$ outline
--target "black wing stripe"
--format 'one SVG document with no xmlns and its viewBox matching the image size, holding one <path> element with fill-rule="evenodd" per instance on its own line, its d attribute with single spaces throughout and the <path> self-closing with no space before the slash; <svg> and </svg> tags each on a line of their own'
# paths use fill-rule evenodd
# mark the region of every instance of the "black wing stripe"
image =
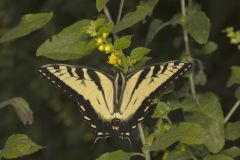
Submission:
<svg viewBox="0 0 240 160">
<path fill-rule="evenodd" d="M 84 79 L 84 74 L 82 69 L 81 68 L 77 68 L 75 72 L 76 72 L 77 76 L 78 75 L 80 80 Z"/>
<path fill-rule="evenodd" d="M 105 105 L 107 106 L 109 113 L 110 111 L 108 104 L 106 100 L 106 93 L 104 91 L 102 84 L 101 84 L 99 76 L 93 71 L 89 70 L 87 72 L 89 76 L 95 83 L 98 88 L 98 90 L 100 90 L 103 96 Z M 99 103 L 99 100 L 98 101 Z"/>
<path fill-rule="evenodd" d="M 161 74 L 164 74 L 165 70 L 166 71 L 168 64 L 169 63 L 167 63 L 163 65 L 163 69 L 161 70 Z"/>
<path fill-rule="evenodd" d="M 156 66 L 154 67 L 152 77 L 155 77 L 158 72 L 159 72 L 161 68 L 159 64 L 158 66 Z"/>
<path fill-rule="evenodd" d="M 128 102 L 127 105 L 128 106 L 132 99 L 132 97 L 137 89 L 138 89 L 139 86 L 142 82 L 148 73 L 149 73 L 150 69 L 151 68 L 148 68 L 144 70 L 143 71 L 140 75 L 135 86 L 134 90 L 132 92 Z"/>
</svg>

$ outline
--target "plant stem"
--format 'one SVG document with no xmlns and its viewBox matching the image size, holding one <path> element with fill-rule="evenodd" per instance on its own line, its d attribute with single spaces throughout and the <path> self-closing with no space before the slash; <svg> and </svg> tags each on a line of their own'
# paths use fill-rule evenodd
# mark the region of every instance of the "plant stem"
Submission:
<svg viewBox="0 0 240 160">
<path fill-rule="evenodd" d="M 182 144 L 183 145 L 187 148 L 187 151 L 189 155 L 190 155 L 193 160 L 198 160 L 198 158 L 196 158 L 194 154 L 192 152 L 190 148 L 186 145 Z"/>
<path fill-rule="evenodd" d="M 138 126 L 138 128 L 141 140 L 142 144 L 145 145 L 146 143 L 146 142 L 143 130 L 141 123 L 139 123 Z M 148 152 L 144 154 L 145 160 L 151 160 L 150 153 Z"/>
<path fill-rule="evenodd" d="M 106 5 L 104 8 L 104 13 L 105 15 L 109 21 L 110 22 L 114 25 L 114 23 L 110 13 Z M 114 39 L 117 39 L 117 35 L 115 34 L 113 34 Z"/>
<path fill-rule="evenodd" d="M 227 115 L 224 120 L 224 124 L 226 124 L 230 118 L 240 105 L 240 100 L 238 100 L 233 106 L 229 113 Z"/>
<path fill-rule="evenodd" d="M 184 41 L 186 53 L 188 54 L 189 60 L 190 62 L 194 64 L 193 58 L 191 57 L 191 53 L 190 49 L 189 40 L 188 34 L 183 25 L 182 29 L 183 27 L 183 31 Z M 198 100 L 196 95 L 196 91 L 194 83 L 194 72 L 191 72 L 189 76 L 189 80 L 191 91 L 193 97 L 197 103 L 199 106 L 200 104 Z M 183 18 L 187 17 L 186 16 L 186 9 L 185 0 L 181 0 L 181 10 Z"/>
<path fill-rule="evenodd" d="M 117 19 L 116 24 L 118 24 L 121 18 L 123 8 L 124 2 L 126 0 L 121 0 L 120 2 L 120 6 L 119 7 Z"/>
</svg>

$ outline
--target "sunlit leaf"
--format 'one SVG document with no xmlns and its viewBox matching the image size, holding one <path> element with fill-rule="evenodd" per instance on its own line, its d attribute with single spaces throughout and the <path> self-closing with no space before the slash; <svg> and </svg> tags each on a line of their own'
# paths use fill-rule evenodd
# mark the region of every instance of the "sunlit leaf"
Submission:
<svg viewBox="0 0 240 160">
<path fill-rule="evenodd" d="M 240 148 L 235 146 L 232 147 L 227 149 L 226 149 L 221 152 L 221 154 L 233 157 L 234 158 L 238 157 L 239 155 L 240 157 Z"/>
<path fill-rule="evenodd" d="M 100 27 L 99 26 L 98 32 L 99 34 L 104 33 L 111 33 L 113 29 L 113 24 L 110 22 L 106 24 Z"/>
<path fill-rule="evenodd" d="M 197 11 L 193 12 L 188 12 L 188 16 L 186 20 L 186 24 L 185 22 L 184 25 L 185 28 L 189 33 L 199 44 L 203 44 L 207 43 L 210 31 L 211 26 L 209 18 L 208 18 L 204 12 L 200 11 Z"/>
<path fill-rule="evenodd" d="M 151 59 L 151 57 L 145 56 L 143 57 L 136 63 L 132 66 L 131 67 L 130 69 L 129 67 L 129 72 L 131 72 L 135 70 L 145 66 L 147 61 Z"/>
<path fill-rule="evenodd" d="M 203 160 L 235 160 L 233 158 L 226 155 L 210 155 L 206 156 Z"/>
<path fill-rule="evenodd" d="M 96 7 L 99 13 L 102 9 L 103 9 L 106 4 L 107 4 L 108 0 L 96 0 Z"/>
<path fill-rule="evenodd" d="M 147 54 L 151 51 L 150 49 L 143 47 L 136 47 L 138 48 L 134 48 L 131 52 L 130 55 L 131 57 L 136 59 L 136 61 L 139 61 L 140 60 Z"/>
<path fill-rule="evenodd" d="M 106 153 L 102 155 L 98 158 L 96 159 L 99 160 L 130 160 L 133 155 L 132 153 L 121 151 L 123 150 L 118 150 L 118 151 L 107 153 Z"/>
<path fill-rule="evenodd" d="M 18 116 L 22 122 L 22 123 L 26 125 L 27 124 L 32 124 L 33 122 L 33 115 L 32 111 L 29 106 L 29 105 L 26 101 L 26 100 L 20 97 L 15 97 L 0 103 L 0 109 L 8 105 L 12 105 L 16 111 L 16 112 Z"/>
<path fill-rule="evenodd" d="M 55 35 L 50 39 L 44 42 L 37 50 L 37 56 L 44 56 L 52 59 L 59 60 L 65 60 L 78 59 L 89 54 L 90 53 L 96 48 L 96 43 L 94 39 L 90 40 L 88 36 L 85 32 L 85 27 L 89 24 L 90 20 L 81 20 L 65 28 L 59 33 Z"/>
<path fill-rule="evenodd" d="M 27 136 L 23 134 L 16 134 L 14 135 L 13 135 L 8 138 L 4 147 L 0 154 L 0 157 L 4 157 L 5 159 L 9 159 L 16 158 L 31 154 L 38 151 L 39 150 L 43 148 L 43 147 L 39 145 L 34 142 Z"/>
<path fill-rule="evenodd" d="M 131 37 L 133 36 L 130 36 L 126 35 L 128 36 L 124 36 L 120 38 L 115 40 L 114 45 L 114 49 L 119 50 L 121 50 L 129 47 L 131 43 Z"/>
<path fill-rule="evenodd" d="M 20 23 L 15 27 L 3 35 L 0 39 L 0 43 L 1 43 L 15 39 L 26 35 L 42 27 L 46 24 L 52 19 L 53 13 L 51 12 L 49 13 L 44 13 L 30 14 L 24 15 L 21 19 Z"/>
<path fill-rule="evenodd" d="M 235 84 L 240 84 L 240 67 L 238 66 L 232 66 L 231 69 L 232 72 L 230 77 L 227 83 L 227 87 L 229 87 Z"/>
<path fill-rule="evenodd" d="M 226 127 L 226 132 L 225 130 L 226 134 L 226 139 L 228 140 L 232 140 L 232 141 L 236 140 L 240 138 L 240 121 L 235 121 L 237 122 L 229 122 Z"/>
<path fill-rule="evenodd" d="M 208 139 L 208 135 L 206 131 L 198 124 L 196 123 L 187 122 L 183 122 L 176 126 L 175 126 L 169 130 L 169 131 L 164 134 L 163 134 L 158 137 L 156 137 L 156 140 L 155 140 L 150 148 L 152 151 L 163 150 L 165 149 L 174 143 L 179 141 L 188 144 L 205 144 L 207 139 Z"/>
</svg>

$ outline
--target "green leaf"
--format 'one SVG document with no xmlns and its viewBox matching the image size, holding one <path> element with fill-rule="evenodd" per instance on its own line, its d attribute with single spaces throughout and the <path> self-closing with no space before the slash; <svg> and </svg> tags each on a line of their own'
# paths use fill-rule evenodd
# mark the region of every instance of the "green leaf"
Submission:
<svg viewBox="0 0 240 160">
<path fill-rule="evenodd" d="M 207 78 L 205 74 L 201 69 L 199 72 L 198 71 L 196 75 L 195 73 L 195 83 L 201 86 L 204 86 L 206 84 L 207 80 Z"/>
<path fill-rule="evenodd" d="M 240 87 L 238 87 L 235 92 L 235 96 L 240 102 Z"/>
<path fill-rule="evenodd" d="M 137 59 L 135 60 L 138 61 L 140 60 L 147 54 L 151 51 L 150 49 L 143 47 L 138 47 L 134 49 L 133 49 L 130 54 L 131 58 Z"/>
<path fill-rule="evenodd" d="M 128 71 L 130 72 L 135 71 L 135 70 L 145 66 L 147 61 L 151 59 L 151 57 L 143 56 L 145 57 L 143 57 L 137 62 L 132 66 L 131 65 L 131 69 L 130 67 Z"/>
<path fill-rule="evenodd" d="M 227 149 L 226 149 L 221 152 L 221 154 L 233 157 L 234 158 L 238 157 L 239 155 L 240 157 L 240 148 L 235 146 L 232 147 Z"/>
<path fill-rule="evenodd" d="M 240 84 L 240 67 L 238 66 L 232 66 L 231 68 L 232 74 L 231 72 L 231 77 L 229 79 L 227 83 L 227 87 L 229 87 L 235 84 Z"/>
<path fill-rule="evenodd" d="M 208 41 L 210 42 L 206 42 L 208 43 L 204 45 L 200 52 L 205 54 L 208 55 L 214 52 L 215 52 L 218 47 L 217 43 L 216 43 L 212 41 Z"/>
<path fill-rule="evenodd" d="M 121 50 L 129 47 L 131 43 L 131 37 L 133 36 L 126 35 L 128 36 L 124 36 L 118 39 L 114 42 L 114 49 L 119 50 Z"/>
<path fill-rule="evenodd" d="M 188 12 L 188 15 L 186 23 L 183 24 L 185 29 L 189 32 L 189 33 L 199 44 L 203 44 L 207 43 L 209 36 L 211 26 L 210 21 L 204 12 L 200 11 L 195 11 L 197 12 Z"/>
<path fill-rule="evenodd" d="M 200 106 L 197 104 L 195 99 L 191 98 L 190 97 L 185 99 L 180 104 L 176 104 L 174 105 L 179 105 L 183 109 L 185 116 L 185 120 L 188 121 L 198 123 L 207 131 L 208 135 L 208 139 L 205 144 L 212 153 L 216 153 L 220 151 L 223 147 L 225 142 L 224 127 L 224 118 L 221 106 L 217 97 L 212 93 L 208 93 L 204 94 L 201 94 L 197 96 L 197 98 L 200 104 Z"/>
<path fill-rule="evenodd" d="M 159 1 L 160 0 L 149 0 L 145 1 L 145 3 L 142 3 L 149 6 L 149 14 L 147 15 L 151 16 L 153 11 L 155 7 Z"/>
<path fill-rule="evenodd" d="M 15 39 L 26 35 L 42 27 L 46 24 L 52 19 L 53 13 L 51 12 L 49 13 L 44 13 L 30 14 L 24 15 L 21 19 L 20 23 L 15 27 L 3 35 L 0 39 L 0 43 L 1 43 Z"/>
<path fill-rule="evenodd" d="M 163 118 L 168 114 L 171 109 L 169 105 L 163 102 L 158 102 L 157 105 L 156 109 L 154 111 L 153 115 L 150 117 L 155 118 Z"/>
<path fill-rule="evenodd" d="M 89 41 L 89 37 L 85 32 L 85 27 L 91 22 L 88 20 L 81 20 L 69 26 L 64 29 L 59 33 L 43 43 L 37 50 L 37 56 L 43 56 L 56 60 L 65 60 L 78 59 L 89 54 L 90 53 L 96 48 L 96 43 L 94 39 L 93 39 Z"/>
<path fill-rule="evenodd" d="M 225 130 L 226 134 L 226 139 L 228 140 L 232 140 L 232 141 L 236 140 L 240 138 L 240 121 L 237 121 L 232 123 L 230 122 L 228 123 Z"/>
<path fill-rule="evenodd" d="M 168 153 L 168 159 L 166 160 L 188 160 L 192 158 L 189 154 L 188 152 L 183 152 L 175 150 L 171 151 Z"/>
<path fill-rule="evenodd" d="M 117 33 L 132 26 L 145 18 L 149 13 L 150 9 L 148 5 L 141 5 L 137 6 L 137 8 L 135 12 L 131 12 L 125 15 L 118 24 L 116 24 L 113 30 L 113 33 Z"/>
<path fill-rule="evenodd" d="M 102 17 L 99 17 L 99 18 L 95 20 L 96 29 L 97 28 L 102 26 L 106 23 L 106 19 Z M 94 23 L 94 22 L 93 21 L 93 23 Z"/>
<path fill-rule="evenodd" d="M 117 150 L 119 151 L 109 152 L 111 153 L 106 153 L 102 155 L 98 158 L 96 159 L 99 160 L 130 160 L 133 155 L 132 153 L 121 151 L 123 150 Z"/>
<path fill-rule="evenodd" d="M 20 97 L 15 97 L 0 103 L 0 109 L 8 105 L 12 105 L 14 108 L 18 116 L 24 125 L 28 124 L 32 124 L 33 122 L 33 115 L 32 111 L 29 106 L 29 105 L 26 101 L 26 100 Z"/>
<path fill-rule="evenodd" d="M 121 64 L 123 68 L 122 68 L 125 74 L 126 73 L 127 73 L 129 68 L 128 63 L 127 57 L 123 54 L 121 56 L 121 60 L 122 64 Z"/>
<path fill-rule="evenodd" d="M 165 149 L 174 143 L 178 141 L 188 144 L 205 144 L 208 136 L 207 132 L 198 124 L 196 123 L 187 122 L 183 122 L 176 126 L 172 127 L 167 133 L 163 134 L 158 137 L 156 137 L 156 140 L 155 140 L 150 148 L 152 152 L 153 151 L 163 150 Z"/>
<path fill-rule="evenodd" d="M 108 0 L 96 0 L 96 7 L 99 13 L 100 11 L 101 13 L 101 11 L 105 6 L 107 4 Z"/>
<path fill-rule="evenodd" d="M 99 26 L 98 32 L 99 34 L 106 33 L 111 33 L 113 29 L 113 24 L 110 22 L 106 24 L 100 27 Z"/>
<path fill-rule="evenodd" d="M 164 23 L 162 23 L 164 22 L 158 19 L 154 19 L 150 24 L 149 27 L 147 34 L 145 45 L 146 46 L 150 44 L 158 32 L 165 27 Z"/>
<path fill-rule="evenodd" d="M 7 139 L 7 140 L 5 145 L 1 153 L 0 152 L 0 157 L 4 157 L 5 159 L 9 159 L 16 158 L 31 154 L 38 151 L 39 150 L 43 148 L 43 147 L 35 143 L 27 136 L 23 134 L 16 134 L 11 136 Z"/>
<path fill-rule="evenodd" d="M 235 160 L 233 158 L 225 155 L 209 155 L 205 157 L 204 160 Z"/>
</svg>

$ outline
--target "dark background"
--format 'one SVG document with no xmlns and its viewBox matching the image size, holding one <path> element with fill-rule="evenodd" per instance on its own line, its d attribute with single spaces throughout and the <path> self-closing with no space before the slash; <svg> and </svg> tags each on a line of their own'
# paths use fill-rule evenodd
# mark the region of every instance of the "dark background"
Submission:
<svg viewBox="0 0 240 160">
<path fill-rule="evenodd" d="M 54 19 L 42 29 L 24 37 L 8 43 L 0 44 L 0 102 L 13 97 L 19 96 L 25 98 L 30 105 L 34 113 L 34 123 L 30 126 L 24 126 L 18 119 L 12 107 L 7 107 L 0 111 L 0 148 L 2 148 L 8 136 L 15 133 L 25 133 L 38 143 L 47 147 L 43 150 L 32 155 L 20 159 L 55 159 L 59 160 L 68 159 L 82 159 L 87 160 L 94 159 L 103 153 L 121 148 L 129 149 L 129 144 L 126 142 L 122 143 L 115 140 L 102 141 L 93 146 L 94 136 L 92 130 L 83 121 L 81 117 L 76 104 L 51 86 L 45 81 L 41 79 L 36 71 L 39 66 L 56 61 L 41 57 L 36 57 L 35 53 L 39 45 L 52 35 L 57 33 L 62 29 L 78 20 L 89 18 L 94 20 L 98 14 L 95 8 L 95 0 L 0 0 L 0 34 L 4 33 L 9 29 L 17 25 L 22 15 L 29 13 L 47 12 L 54 11 Z M 210 37 L 210 41 L 215 41 L 219 46 L 216 52 L 211 55 L 205 56 L 198 56 L 205 66 L 204 70 L 207 76 L 208 80 L 207 84 L 203 87 L 197 87 L 197 92 L 203 92 L 212 91 L 219 96 L 225 115 L 235 101 L 234 94 L 235 87 L 226 88 L 226 83 L 230 75 L 230 66 L 235 65 L 240 65 L 240 54 L 236 46 L 231 45 L 222 30 L 229 26 L 233 26 L 237 29 L 240 29 L 240 0 L 198 0 L 197 2 L 210 19 L 212 26 Z M 182 31 L 180 26 L 175 27 L 168 27 L 161 31 L 150 45 L 152 60 L 148 63 L 155 62 L 161 62 L 179 58 L 184 49 L 182 43 L 180 48 L 173 48 L 174 39 L 182 37 Z M 126 30 L 121 34 L 128 34 L 130 33 L 134 35 L 132 48 L 144 45 L 146 35 L 149 23 L 152 19 L 158 18 L 165 21 L 169 20 L 172 16 L 180 11 L 180 0 L 161 0 L 156 7 L 151 18 L 147 18 L 147 23 L 142 24 L 140 23 L 131 29 Z M 98 68 L 110 73 L 110 67 L 105 62 L 107 58 L 95 51 L 95 52 L 82 59 L 75 61 L 61 62 L 64 63 L 86 65 Z M 116 18 L 119 0 L 113 0 L 108 6 L 113 18 Z M 134 10 L 139 1 L 125 1 L 123 13 Z M 139 138 L 133 141 L 131 150 L 135 151 L 139 150 L 140 144 Z M 240 114 L 236 113 L 232 118 L 232 121 L 239 119 Z M 194 47 L 201 47 L 195 44 Z"/>
</svg>

